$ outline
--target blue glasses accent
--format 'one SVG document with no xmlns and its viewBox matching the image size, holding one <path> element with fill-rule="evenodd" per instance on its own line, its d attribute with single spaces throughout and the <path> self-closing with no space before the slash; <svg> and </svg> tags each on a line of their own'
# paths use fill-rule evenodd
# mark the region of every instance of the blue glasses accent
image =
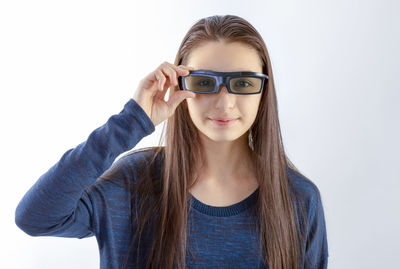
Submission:
<svg viewBox="0 0 400 269">
<path fill-rule="evenodd" d="M 179 88 L 185 90 L 204 94 L 217 93 L 221 85 L 225 85 L 227 88 L 229 93 L 236 94 L 242 94 L 246 95 L 251 94 L 257 94 L 261 92 L 264 86 L 265 81 L 269 78 L 264 74 L 256 72 L 249 72 L 245 71 L 239 72 L 219 72 L 208 70 L 189 70 L 190 73 L 186 76 L 179 76 L 178 79 Z"/>
</svg>

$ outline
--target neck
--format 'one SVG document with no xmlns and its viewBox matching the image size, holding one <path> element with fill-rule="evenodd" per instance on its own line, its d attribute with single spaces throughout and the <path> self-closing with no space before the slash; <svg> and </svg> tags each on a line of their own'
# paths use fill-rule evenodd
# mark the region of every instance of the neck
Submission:
<svg viewBox="0 0 400 269">
<path fill-rule="evenodd" d="M 210 185 L 223 186 L 237 184 L 255 178 L 254 162 L 252 157 L 254 153 L 253 153 L 248 144 L 248 133 L 246 132 L 243 136 L 233 141 L 214 141 L 202 135 L 202 140 L 204 148 L 204 155 L 203 157 L 204 165 L 199 173 L 199 177 L 202 180 L 206 180 Z"/>
</svg>

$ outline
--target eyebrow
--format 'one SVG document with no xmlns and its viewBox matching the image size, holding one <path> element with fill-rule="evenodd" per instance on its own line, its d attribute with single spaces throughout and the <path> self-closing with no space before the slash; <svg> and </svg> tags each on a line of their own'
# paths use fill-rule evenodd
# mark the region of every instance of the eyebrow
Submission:
<svg viewBox="0 0 400 269">
<path fill-rule="evenodd" d="M 200 69 L 194 69 L 197 70 L 204 70 L 216 72 L 259 72 L 257 71 L 253 71 L 248 69 L 244 70 L 230 71 L 218 71 L 210 69 L 198 68 Z"/>
</svg>

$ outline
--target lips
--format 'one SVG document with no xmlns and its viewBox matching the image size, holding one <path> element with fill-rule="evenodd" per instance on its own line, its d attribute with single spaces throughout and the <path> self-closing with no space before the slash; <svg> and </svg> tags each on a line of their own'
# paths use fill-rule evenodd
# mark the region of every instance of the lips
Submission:
<svg viewBox="0 0 400 269">
<path fill-rule="evenodd" d="M 220 121 L 226 121 L 235 120 L 238 118 L 211 118 L 209 119 Z"/>
<path fill-rule="evenodd" d="M 209 118 L 211 121 L 219 126 L 230 126 L 236 122 L 237 122 L 238 118 Z"/>
</svg>

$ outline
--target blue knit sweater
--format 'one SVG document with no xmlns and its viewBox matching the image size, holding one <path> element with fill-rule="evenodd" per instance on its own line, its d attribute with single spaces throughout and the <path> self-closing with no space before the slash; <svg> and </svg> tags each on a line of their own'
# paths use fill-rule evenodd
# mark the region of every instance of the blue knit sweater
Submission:
<svg viewBox="0 0 400 269">
<path fill-rule="evenodd" d="M 100 269 L 121 268 L 130 245 L 130 240 L 134 234 L 130 225 L 130 214 L 137 212 L 132 208 L 129 184 L 135 177 L 139 162 L 150 159 L 152 151 L 148 150 L 129 152 L 115 161 L 119 155 L 132 149 L 141 139 L 154 131 L 155 127 L 149 117 L 133 99 L 129 99 L 120 113 L 111 116 L 106 123 L 93 131 L 85 141 L 64 153 L 59 161 L 40 177 L 24 196 L 16 208 L 15 221 L 18 227 L 30 236 L 49 236 L 81 238 L 96 236 L 100 254 Z M 258 251 L 258 236 L 255 231 L 256 216 L 252 214 L 258 195 L 258 189 L 241 202 L 228 206 L 217 207 L 204 204 L 189 193 L 192 203 L 188 219 L 189 226 L 188 248 L 193 254 L 187 255 L 186 260 L 187 268 L 265 268 Z M 300 268 L 327 268 L 328 248 L 324 214 L 319 190 L 310 180 L 289 170 L 290 176 L 301 196 L 301 203 L 307 207 L 308 222 L 306 230 L 307 238 L 304 242 L 305 249 Z M 99 178 L 102 174 L 107 175 L 112 168 L 116 171 L 119 184 Z M 136 268 L 136 252 L 130 252 L 128 268 Z M 142 238 L 143 245 L 147 251 L 150 246 L 150 234 Z M 144 268 L 146 257 L 144 253 L 139 259 L 140 268 Z"/>
</svg>

